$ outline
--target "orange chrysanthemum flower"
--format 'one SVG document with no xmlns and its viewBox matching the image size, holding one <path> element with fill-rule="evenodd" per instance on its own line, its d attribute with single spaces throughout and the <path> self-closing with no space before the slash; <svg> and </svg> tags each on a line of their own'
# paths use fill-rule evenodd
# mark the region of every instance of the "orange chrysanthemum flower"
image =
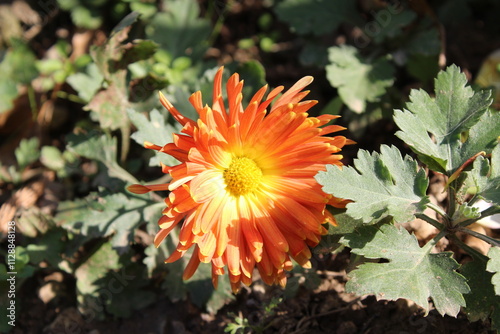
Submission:
<svg viewBox="0 0 500 334">
<path fill-rule="evenodd" d="M 170 193 L 165 201 L 167 205 L 159 222 L 160 230 L 154 240 L 156 247 L 177 225 L 181 225 L 178 245 L 175 252 L 164 262 L 172 262 L 182 257 L 188 249 L 194 246 L 194 251 L 183 275 L 184 279 L 191 277 L 201 262 L 211 263 L 213 284 L 217 287 L 217 280 L 227 266 L 233 291 L 238 291 L 241 281 L 248 286 L 252 281 L 252 274 L 256 266 L 263 281 L 268 284 L 286 284 L 285 271 L 292 268 L 291 258 L 304 267 L 310 267 L 311 247 L 317 245 L 326 230 L 323 223 L 335 223 L 333 216 L 325 209 L 326 203 L 342 207 L 342 201 L 324 193 L 314 178 L 318 171 L 325 171 L 325 164 L 341 165 L 339 152 L 343 146 L 352 142 L 341 136 L 329 137 L 323 136 L 344 129 L 337 125 L 321 127 L 338 116 L 330 115 L 309 118 L 307 111 L 318 101 L 301 101 L 309 92 L 301 90 L 312 82 L 313 77 L 304 77 L 276 100 L 268 112 L 267 108 L 284 87 L 279 87 L 271 91 L 262 102 L 267 86 L 262 87 L 253 97 L 246 108 L 241 105 L 243 83 L 235 73 L 227 82 L 227 110 L 222 97 L 222 67 L 215 76 L 212 107 L 202 105 L 201 91 L 192 94 L 189 100 L 199 114 L 197 122 L 185 117 L 160 93 L 160 102 L 183 127 L 182 134 L 174 134 L 172 143 L 160 146 L 145 142 L 145 147 L 171 155 L 181 162 L 176 167 L 162 166 L 164 172 L 171 174 L 172 180 L 169 184 L 151 185 L 132 185 L 128 189 L 135 193 L 169 189 Z"/>
</svg>

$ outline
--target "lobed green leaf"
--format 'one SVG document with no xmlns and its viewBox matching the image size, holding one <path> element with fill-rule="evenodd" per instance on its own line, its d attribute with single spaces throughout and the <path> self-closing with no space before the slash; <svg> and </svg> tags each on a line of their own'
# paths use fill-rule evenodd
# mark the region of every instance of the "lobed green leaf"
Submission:
<svg viewBox="0 0 500 334">
<path fill-rule="evenodd" d="M 487 264 L 486 270 L 491 273 L 493 273 L 493 275 L 491 281 L 494 286 L 495 294 L 500 297 L 500 248 L 498 247 L 491 247 L 488 253 L 488 256 L 490 259 Z M 500 322 L 498 324 L 500 327 Z"/>
<path fill-rule="evenodd" d="M 492 318 L 492 329 L 500 330 L 500 297 L 498 291 L 495 294 L 495 288 L 491 278 L 495 276 L 487 271 L 486 262 L 482 259 L 478 258 L 474 258 L 474 260 L 463 265 L 459 272 L 467 278 L 467 283 L 471 289 L 470 293 L 464 295 L 466 303 L 464 310 L 470 322 Z M 491 251 L 498 248 L 491 248 L 488 256 L 494 256 L 495 251 Z M 500 252 L 495 256 L 500 260 Z M 488 263 L 488 265 L 494 261 L 492 257 Z"/>
<path fill-rule="evenodd" d="M 338 88 L 338 93 L 346 105 L 352 110 L 360 114 L 365 111 L 367 102 L 376 102 L 386 92 L 386 88 L 392 85 L 394 81 L 394 68 L 387 58 L 380 57 L 372 61 L 362 59 L 355 47 L 342 45 L 344 46 L 328 48 L 330 65 L 326 65 L 327 78 L 332 86 Z"/>
<path fill-rule="evenodd" d="M 471 87 L 466 86 L 467 82 L 465 75 L 461 73 L 457 66 L 452 65 L 445 70 L 439 73 L 435 82 L 435 99 L 423 90 L 413 90 L 410 95 L 410 101 L 407 105 L 408 109 L 395 111 L 394 119 L 401 130 L 395 134 L 408 144 L 418 155 L 421 161 L 428 165 L 431 169 L 445 174 L 449 176 L 465 163 L 469 158 L 482 151 L 490 153 L 496 144 L 497 133 L 500 114 L 486 111 L 491 103 L 491 92 L 487 91 L 474 92 Z"/>
<path fill-rule="evenodd" d="M 370 259 L 387 259 L 389 263 L 364 263 L 350 273 L 350 279 L 346 285 L 346 291 L 361 295 L 366 294 L 373 294 L 378 299 L 395 300 L 401 298 L 410 299 L 422 307 L 428 312 L 428 298 L 431 297 L 437 310 L 442 315 L 456 316 L 465 302 L 463 294 L 470 291 L 464 277 L 455 271 L 460 266 L 452 257 L 452 253 L 446 253 L 430 254 L 431 247 L 420 248 L 416 237 L 408 233 L 404 228 L 400 228 L 385 224 L 379 227 L 373 226 L 364 226 L 354 233 L 345 235 L 339 242 L 351 248 L 353 253 L 358 254 Z"/>
<path fill-rule="evenodd" d="M 150 113 L 150 119 L 148 120 L 143 114 L 131 109 L 128 109 L 128 115 L 133 125 L 138 129 L 130 137 L 139 144 L 143 146 L 146 141 L 157 145 L 162 146 L 172 142 L 172 134 L 176 131 L 175 127 L 167 123 L 165 116 L 156 109 L 153 109 Z M 160 162 L 166 165 L 173 165 L 177 164 L 177 160 L 169 155 L 165 154 L 166 153 L 155 152 L 155 156 L 150 160 L 149 165 L 152 166 L 159 166 Z"/>
<path fill-rule="evenodd" d="M 147 36 L 156 42 L 160 44 L 161 47 L 169 52 L 173 59 L 184 56 L 188 56 L 193 59 L 201 58 L 208 46 L 207 41 L 211 31 L 209 20 L 199 17 L 200 11 L 198 3 L 194 0 L 171 0 L 165 7 L 166 11 L 157 13 L 153 18 L 151 24 L 147 27 L 146 32 Z"/>
<path fill-rule="evenodd" d="M 326 172 L 319 172 L 315 178 L 323 187 L 323 191 L 338 197 L 355 201 L 347 205 L 347 214 L 356 219 L 362 219 L 365 224 L 374 224 L 388 217 L 393 217 L 397 222 L 402 223 L 413 220 L 415 213 L 423 212 L 429 200 L 426 194 L 428 180 L 423 169 L 419 169 L 416 162 L 408 156 L 403 159 L 397 148 L 382 145 L 380 154 L 374 152 L 371 156 L 366 150 L 360 150 L 354 162 L 354 167 L 350 166 L 341 168 L 329 165 Z"/>
</svg>

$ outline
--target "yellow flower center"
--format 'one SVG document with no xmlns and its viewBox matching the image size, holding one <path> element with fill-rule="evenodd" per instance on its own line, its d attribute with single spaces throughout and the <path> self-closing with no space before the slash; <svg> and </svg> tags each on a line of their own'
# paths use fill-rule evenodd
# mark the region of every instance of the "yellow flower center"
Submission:
<svg viewBox="0 0 500 334">
<path fill-rule="evenodd" d="M 246 157 L 237 157 L 233 158 L 228 168 L 223 173 L 224 180 L 227 187 L 226 189 L 234 196 L 244 195 L 255 190 L 259 185 L 263 174 L 261 170 L 254 160 Z"/>
</svg>

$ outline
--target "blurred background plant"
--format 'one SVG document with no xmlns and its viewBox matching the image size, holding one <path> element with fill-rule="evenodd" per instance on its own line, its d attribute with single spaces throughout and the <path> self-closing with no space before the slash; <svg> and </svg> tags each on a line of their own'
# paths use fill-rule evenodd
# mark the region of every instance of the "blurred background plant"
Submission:
<svg viewBox="0 0 500 334">
<path fill-rule="evenodd" d="M 201 268 L 190 281 L 183 282 L 181 272 L 190 256 L 167 266 L 162 263 L 176 244 L 175 233 L 157 249 L 152 243 L 165 194 L 134 195 L 123 190 L 129 183 L 168 181 L 158 166 L 160 162 L 171 165 L 176 161 L 167 155 L 155 155 L 141 147 L 144 141 L 165 145 L 179 129 L 159 103 L 156 93 L 161 89 L 183 114 L 192 118 L 198 117 L 188 102 L 189 94 L 200 89 L 208 103 L 214 71 L 223 63 L 228 73 L 238 71 L 245 82 L 244 98 L 266 83 L 287 86 L 306 74 L 315 76 L 310 97 L 320 101 L 315 113 L 341 114 L 340 123 L 348 128 L 345 135 L 359 143 L 344 152 L 346 165 L 354 159 L 357 149 L 378 150 L 382 143 L 391 144 L 412 155 L 409 148 L 393 135 L 398 130 L 392 118 L 393 110 L 403 108 L 413 87 L 433 92 L 434 78 L 447 64 L 456 64 L 477 87 L 499 87 L 499 65 L 500 2 L 493 0 L 382 1 L 378 0 L 121 0 L 17 0 L 0 6 L 0 242 L 5 256 L 8 221 L 16 220 L 17 328 L 0 323 L 0 331 L 24 332 L 44 328 L 46 333 L 62 333 L 65 319 L 81 330 L 100 328 L 104 333 L 120 329 L 115 319 L 133 319 L 122 323 L 132 333 L 141 323 L 154 331 L 202 331 L 259 329 L 276 330 L 343 327 L 362 331 L 364 325 L 354 311 L 383 304 L 369 299 L 355 299 L 344 291 L 349 250 L 334 249 L 328 235 L 317 249 L 312 270 L 294 269 L 284 291 L 264 287 L 258 282 L 234 297 L 226 280 L 221 282 L 217 291 L 212 290 L 210 270 Z M 413 326 L 410 314 L 421 315 L 406 305 L 409 314 L 373 326 Z M 6 264 L 0 264 L 0 309 L 6 309 Z M 329 318 L 328 327 L 320 320 L 337 308 L 349 313 L 342 318 Z M 498 230 L 480 225 L 481 232 L 498 239 Z M 161 317 L 161 321 L 137 316 L 139 309 Z M 471 333 L 478 329 L 459 317 L 449 323 L 469 326 Z M 430 172 L 431 182 L 443 185 L 445 180 L 438 174 Z M 261 314 L 271 304 L 264 324 L 251 314 Z M 268 319 L 278 314 L 286 321 L 281 326 Z M 498 90 L 491 109 L 499 110 Z M 436 187 L 433 194 L 438 202 L 444 201 Z M 167 310 L 175 315 L 164 318 Z"/>
</svg>

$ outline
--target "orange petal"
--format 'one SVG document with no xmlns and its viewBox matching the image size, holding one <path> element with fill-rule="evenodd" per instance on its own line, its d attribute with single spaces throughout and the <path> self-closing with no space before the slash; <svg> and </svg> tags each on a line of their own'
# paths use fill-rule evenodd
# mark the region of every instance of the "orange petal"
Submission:
<svg viewBox="0 0 500 334">
<path fill-rule="evenodd" d="M 207 201 L 211 199 L 215 196 L 224 192 L 224 187 L 223 176 L 221 172 L 217 170 L 207 170 L 197 175 L 197 176 L 192 179 L 190 185 L 191 195 L 194 201 L 198 203 L 202 203 Z"/>
<path fill-rule="evenodd" d="M 191 278 L 197 269 L 200 263 L 200 261 L 198 258 L 198 250 L 199 252 L 198 246 L 196 246 L 186 267 L 185 268 L 183 275 L 183 280 L 187 280 L 187 279 Z"/>
<path fill-rule="evenodd" d="M 194 125 L 194 121 L 182 115 L 165 97 L 162 93 L 163 92 L 159 91 L 159 98 L 161 103 L 172 115 L 179 123 L 183 125 L 188 124 Z"/>
</svg>

